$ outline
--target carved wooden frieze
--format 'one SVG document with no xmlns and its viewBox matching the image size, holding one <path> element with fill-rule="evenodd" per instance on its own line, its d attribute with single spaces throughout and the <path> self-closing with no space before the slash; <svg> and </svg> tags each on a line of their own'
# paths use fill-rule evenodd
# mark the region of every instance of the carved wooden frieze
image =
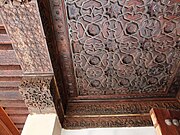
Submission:
<svg viewBox="0 0 180 135">
<path fill-rule="evenodd" d="M 50 85 L 52 77 L 24 77 L 20 86 L 19 85 L 19 90 L 22 95 L 23 99 L 24 99 L 26 104 L 28 108 L 31 113 L 54 113 L 55 111 L 55 107 L 53 102 L 53 98 L 50 92 Z"/>
<path fill-rule="evenodd" d="M 68 17 L 69 31 L 70 41 L 70 45 L 72 49 L 72 54 L 77 86 L 77 91 L 79 96 L 108 95 L 127 95 L 129 96 L 135 94 L 139 97 L 161 93 L 162 94 L 168 94 L 169 87 L 179 66 L 180 58 L 180 27 L 179 29 L 180 21 L 180 5 L 179 0 L 170 1 L 170 0 L 122 0 L 121 1 L 115 0 L 74 0 L 76 1 L 69 0 L 65 0 Z M 177 90 L 173 92 L 177 94 Z"/>
<path fill-rule="evenodd" d="M 68 129 L 72 129 L 89 128 L 108 127 L 137 127 L 152 126 L 152 122 L 150 116 L 146 116 L 142 117 L 138 116 L 132 117 L 117 117 L 113 116 L 115 117 L 91 117 L 93 118 L 87 117 L 66 117 L 63 124 L 63 128 Z"/>
<path fill-rule="evenodd" d="M 23 0 L 19 1 L 20 3 L 19 5 L 15 4 L 18 0 L 14 1 L 8 1 L 3 4 L 2 5 L 0 11 L 1 9 L 1 17 L 3 21 L 7 31 L 12 40 L 14 50 L 16 51 L 16 54 L 19 59 L 24 74 L 31 73 L 53 73 L 53 69 L 52 68 L 50 59 L 49 54 L 46 43 L 46 38 L 44 35 L 44 31 L 43 31 L 38 7 L 36 2 L 28 2 Z"/>
<path fill-rule="evenodd" d="M 180 110 L 180 103 L 177 101 L 137 101 L 131 102 L 133 101 L 125 102 L 115 101 L 109 102 L 105 101 L 107 102 L 101 102 L 93 103 L 95 102 L 81 103 L 69 103 L 67 109 L 67 115 L 71 116 L 76 115 L 108 115 L 127 114 L 140 114 L 149 113 L 152 108 L 161 108 L 173 110 Z"/>
</svg>

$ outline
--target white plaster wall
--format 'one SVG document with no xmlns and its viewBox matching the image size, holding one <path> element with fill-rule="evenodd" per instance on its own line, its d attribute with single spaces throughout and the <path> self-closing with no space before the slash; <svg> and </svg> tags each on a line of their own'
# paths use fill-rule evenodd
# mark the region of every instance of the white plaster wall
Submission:
<svg viewBox="0 0 180 135">
<path fill-rule="evenodd" d="M 34 114 L 32 115 L 28 115 L 27 119 L 26 121 L 21 135 L 60 135 L 61 127 L 58 119 L 56 114 Z"/>
<path fill-rule="evenodd" d="M 90 129 L 74 130 L 68 130 L 62 129 L 61 135 L 156 135 L 154 127 L 135 127 L 133 128 L 98 128 Z"/>
</svg>

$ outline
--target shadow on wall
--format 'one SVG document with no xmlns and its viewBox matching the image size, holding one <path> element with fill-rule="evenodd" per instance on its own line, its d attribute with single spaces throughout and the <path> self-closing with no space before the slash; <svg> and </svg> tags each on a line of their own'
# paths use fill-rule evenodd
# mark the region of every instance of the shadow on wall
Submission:
<svg viewBox="0 0 180 135">
<path fill-rule="evenodd" d="M 97 128 L 89 129 L 73 130 L 64 130 L 63 128 L 61 135 L 156 135 L 155 130 L 155 128 L 153 127 L 134 127 L 132 128 Z"/>
</svg>

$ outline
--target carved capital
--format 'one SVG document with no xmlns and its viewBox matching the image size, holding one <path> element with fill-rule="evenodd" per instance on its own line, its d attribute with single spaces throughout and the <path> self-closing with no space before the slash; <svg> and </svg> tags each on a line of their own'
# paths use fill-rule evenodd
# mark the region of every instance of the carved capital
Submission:
<svg viewBox="0 0 180 135">
<path fill-rule="evenodd" d="M 53 98 L 50 92 L 50 85 L 52 78 L 53 77 L 24 77 L 20 86 L 19 85 L 19 90 L 23 97 L 28 108 L 31 114 L 32 113 L 54 113 L 55 111 L 55 107 L 53 102 Z"/>
</svg>

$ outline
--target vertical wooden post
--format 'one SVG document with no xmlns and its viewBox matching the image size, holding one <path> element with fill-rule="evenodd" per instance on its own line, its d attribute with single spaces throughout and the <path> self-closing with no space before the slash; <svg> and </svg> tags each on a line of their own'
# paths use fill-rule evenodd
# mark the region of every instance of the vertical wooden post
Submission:
<svg viewBox="0 0 180 135">
<path fill-rule="evenodd" d="M 180 123 L 178 126 L 173 123 L 173 120 L 178 120 L 179 123 L 180 119 L 180 111 L 172 111 L 165 109 L 151 109 L 150 113 L 154 126 L 156 129 L 157 135 L 180 135 Z"/>
</svg>

